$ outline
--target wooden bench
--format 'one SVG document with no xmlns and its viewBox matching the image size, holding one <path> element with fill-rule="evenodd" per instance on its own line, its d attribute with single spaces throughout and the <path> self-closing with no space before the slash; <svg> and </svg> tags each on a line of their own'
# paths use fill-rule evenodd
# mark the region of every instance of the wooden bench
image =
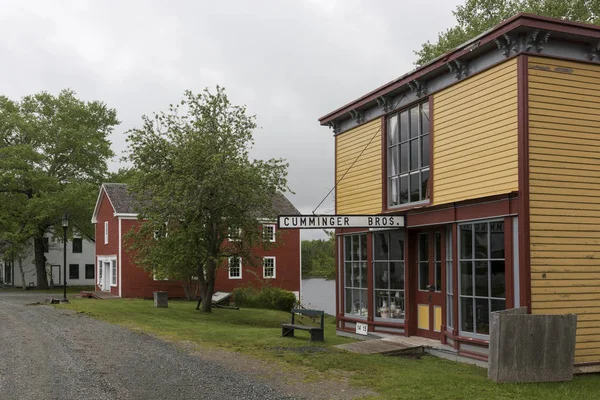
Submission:
<svg viewBox="0 0 600 400">
<path fill-rule="evenodd" d="M 294 337 L 294 330 L 302 330 L 309 331 L 311 336 L 311 341 L 324 341 L 324 311 L 315 310 L 299 309 L 291 309 L 291 323 L 282 323 L 282 337 Z M 320 317 L 320 326 L 312 326 L 295 324 L 295 314 L 305 315 L 311 317 Z"/>
</svg>

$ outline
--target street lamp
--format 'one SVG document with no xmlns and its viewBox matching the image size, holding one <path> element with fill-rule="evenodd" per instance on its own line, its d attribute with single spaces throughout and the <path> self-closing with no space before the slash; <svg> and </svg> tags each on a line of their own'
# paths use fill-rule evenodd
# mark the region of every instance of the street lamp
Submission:
<svg viewBox="0 0 600 400">
<path fill-rule="evenodd" d="M 66 292 L 67 285 L 66 270 L 67 248 L 67 230 L 69 223 L 69 217 L 66 211 L 65 211 L 61 221 L 63 229 L 64 237 L 63 235 L 64 249 L 63 272 L 63 285 L 64 289 L 63 298 L 61 301 L 63 303 L 68 303 Z"/>
</svg>

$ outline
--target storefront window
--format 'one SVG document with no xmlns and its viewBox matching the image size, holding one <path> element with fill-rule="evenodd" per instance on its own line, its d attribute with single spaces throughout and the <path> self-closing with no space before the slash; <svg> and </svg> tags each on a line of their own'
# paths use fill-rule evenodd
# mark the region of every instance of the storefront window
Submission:
<svg viewBox="0 0 600 400">
<path fill-rule="evenodd" d="M 493 221 L 465 224 L 459 225 L 460 299 L 460 330 L 464 332 L 485 335 L 489 335 L 489 314 L 493 311 L 503 310 L 506 306 L 505 283 L 505 260 L 504 227 L 503 221 Z"/>
<path fill-rule="evenodd" d="M 376 317 L 387 319 L 404 320 L 405 301 L 404 298 L 404 233 L 401 231 L 374 232 L 373 239 L 374 283 L 375 291 Z"/>
<path fill-rule="evenodd" d="M 366 234 L 358 234 L 345 236 L 344 243 L 344 279 L 345 301 L 345 314 L 367 317 L 368 313 L 367 276 L 367 238 Z"/>
</svg>

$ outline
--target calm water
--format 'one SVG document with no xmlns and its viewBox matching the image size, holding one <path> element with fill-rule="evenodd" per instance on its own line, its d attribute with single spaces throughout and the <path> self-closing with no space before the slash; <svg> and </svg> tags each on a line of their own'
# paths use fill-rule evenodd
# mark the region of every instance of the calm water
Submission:
<svg viewBox="0 0 600 400">
<path fill-rule="evenodd" d="M 314 278 L 310 279 L 302 279 L 302 297 L 301 301 L 304 306 L 308 308 L 323 310 L 328 314 L 335 315 L 335 280 L 327 280 L 320 278 Z"/>
</svg>

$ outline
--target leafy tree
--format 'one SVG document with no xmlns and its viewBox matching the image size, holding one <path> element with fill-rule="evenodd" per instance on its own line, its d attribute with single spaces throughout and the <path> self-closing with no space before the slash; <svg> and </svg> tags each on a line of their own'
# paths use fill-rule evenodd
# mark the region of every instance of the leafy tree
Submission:
<svg viewBox="0 0 600 400">
<path fill-rule="evenodd" d="M 328 236 L 328 240 L 306 240 L 302 241 L 302 273 L 303 277 L 322 277 L 328 279 L 335 279 L 335 234 L 332 232 L 324 231 Z"/>
<path fill-rule="evenodd" d="M 259 262 L 251 251 L 255 246 L 268 245 L 263 239 L 257 218 L 273 218 L 277 215 L 272 202 L 275 192 L 287 190 L 287 165 L 282 159 L 251 160 L 248 153 L 253 143 L 252 130 L 256 128 L 255 117 L 246 115 L 246 108 L 230 104 L 223 88 L 218 87 L 213 94 L 207 89 L 198 95 L 186 90 L 183 100 L 177 105 L 171 105 L 167 111 L 144 117 L 142 127 L 129 131 L 130 154 L 128 158 L 136 171 L 129 184 L 130 190 L 138 201 L 138 219 L 147 221 L 128 234 L 128 243 L 134 252 L 134 260 L 139 266 L 160 276 L 185 276 L 193 273 L 197 277 L 203 301 L 203 311 L 210 312 L 217 268 L 226 265 L 229 257 L 242 257 L 245 265 Z M 232 235 L 236 237 L 231 241 L 226 240 Z"/>
<path fill-rule="evenodd" d="M 89 237 L 94 237 L 90 219 L 95 202 L 98 184 L 106 173 L 106 162 L 113 154 L 107 137 L 119 122 L 116 118 L 116 111 L 97 101 L 87 102 L 77 99 L 73 91 L 63 90 L 56 97 L 46 92 L 24 97 L 19 103 L 0 95 L 0 232 L 11 236 L 15 243 L 21 243 L 21 239 L 33 239 L 37 281 L 37 287 L 44 289 L 48 287 L 43 248 L 43 237 L 48 232 L 63 232 L 59 221 L 65 211 L 69 213 L 72 227 Z"/>
<path fill-rule="evenodd" d="M 457 25 L 439 34 L 436 43 L 427 42 L 422 45 L 421 49 L 415 52 L 418 58 L 415 65 L 422 65 L 451 50 L 471 39 L 488 30 L 502 21 L 511 17 L 520 12 L 530 13 L 548 17 L 561 18 L 569 20 L 593 24 L 598 24 L 600 20 L 600 0 L 467 0 L 464 5 L 457 6 L 453 14 L 456 19 Z"/>
</svg>

